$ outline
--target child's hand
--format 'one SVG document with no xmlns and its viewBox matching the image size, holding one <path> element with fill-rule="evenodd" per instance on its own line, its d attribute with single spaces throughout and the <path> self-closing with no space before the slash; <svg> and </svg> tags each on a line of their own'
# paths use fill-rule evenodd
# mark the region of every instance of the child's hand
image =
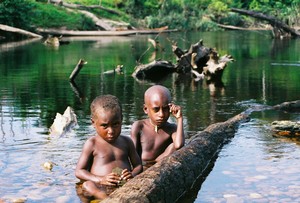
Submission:
<svg viewBox="0 0 300 203">
<path fill-rule="evenodd" d="M 118 174 L 114 173 L 111 173 L 107 175 L 102 178 L 101 184 L 108 185 L 112 185 L 117 186 L 120 182 L 122 179 Z"/>
<path fill-rule="evenodd" d="M 122 172 L 121 179 L 124 180 L 128 181 L 128 180 L 133 178 L 133 176 L 131 172 L 126 169 L 125 168 Z"/>
<path fill-rule="evenodd" d="M 168 104 L 170 109 L 170 114 L 171 112 L 173 116 L 177 119 L 182 117 L 182 113 L 181 108 L 180 106 L 174 104 L 174 103 L 170 103 Z"/>
</svg>

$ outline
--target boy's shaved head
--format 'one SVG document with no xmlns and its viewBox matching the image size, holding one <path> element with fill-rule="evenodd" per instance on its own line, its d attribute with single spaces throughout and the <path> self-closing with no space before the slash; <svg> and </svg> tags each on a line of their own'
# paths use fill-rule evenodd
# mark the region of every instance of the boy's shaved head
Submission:
<svg viewBox="0 0 300 203">
<path fill-rule="evenodd" d="M 171 101 L 171 95 L 170 91 L 166 87 L 159 85 L 155 85 L 147 89 L 144 95 L 144 102 L 147 103 L 148 103 L 149 99 L 152 96 L 156 94 L 163 95 L 167 96 L 167 97 L 170 103 Z"/>
</svg>

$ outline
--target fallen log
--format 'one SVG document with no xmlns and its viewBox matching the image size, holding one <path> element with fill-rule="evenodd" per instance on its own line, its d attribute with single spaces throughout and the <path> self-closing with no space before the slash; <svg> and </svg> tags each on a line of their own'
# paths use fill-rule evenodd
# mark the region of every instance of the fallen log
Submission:
<svg viewBox="0 0 300 203">
<path fill-rule="evenodd" d="M 266 15 L 265 14 L 253 11 L 240 9 L 234 8 L 229 9 L 233 12 L 240 13 L 240 14 L 250 16 L 258 19 L 267 21 L 268 22 L 273 26 L 273 30 L 275 34 L 275 37 L 285 37 L 289 35 L 293 36 L 294 37 L 300 37 L 300 32 L 297 31 L 278 19 L 274 17 Z M 285 33 L 281 32 L 283 31 L 287 33 Z"/>
<path fill-rule="evenodd" d="M 295 100 L 297 101 L 286 102 L 276 105 L 273 107 L 274 109 L 278 110 L 291 111 L 296 112 L 294 111 L 300 112 L 300 100 Z"/>
<path fill-rule="evenodd" d="M 233 26 L 221 24 L 217 24 L 218 26 L 225 29 L 236 30 L 244 30 L 248 31 L 259 30 L 257 31 L 262 30 L 271 30 L 270 26 L 268 27 L 262 28 L 252 27 L 248 28 Z"/>
<path fill-rule="evenodd" d="M 169 74 L 176 71 L 176 70 L 173 64 L 170 62 L 169 61 L 157 60 L 158 61 L 154 61 L 148 64 L 141 64 L 135 67 L 135 69 L 133 73 L 132 74 L 133 77 L 141 80 L 145 80 L 158 81 L 160 80 Z"/>
<path fill-rule="evenodd" d="M 28 31 L 21 29 L 5 25 L 1 24 L 0 25 L 0 30 L 7 32 L 15 33 L 26 36 L 32 38 L 42 38 L 42 36 Z"/>
<path fill-rule="evenodd" d="M 150 80 L 154 81 L 164 77 L 168 74 L 176 72 L 180 74 L 192 73 L 195 77 L 195 80 L 198 80 L 206 78 L 209 82 L 222 83 L 221 78 L 224 70 L 228 62 L 234 61 L 231 55 L 225 55 L 220 57 L 215 49 L 209 48 L 204 46 L 202 39 L 196 43 L 191 45 L 189 51 L 184 51 L 175 45 L 172 46 L 172 49 L 177 58 L 177 62 L 175 65 L 170 62 L 160 60 L 152 62 L 148 64 L 142 64 L 137 66 L 132 76 L 139 80 Z"/>
<path fill-rule="evenodd" d="M 126 36 L 142 34 L 155 34 L 172 32 L 176 32 L 178 30 L 154 30 L 156 29 L 150 30 L 134 30 L 114 31 L 80 31 L 70 30 L 50 29 L 44 29 L 40 28 L 36 30 L 39 31 L 37 32 L 44 34 L 42 35 L 65 36 Z"/>
<path fill-rule="evenodd" d="M 224 122 L 211 125 L 203 131 L 198 133 L 191 138 L 190 142 L 186 144 L 183 148 L 175 152 L 168 157 L 164 158 L 161 162 L 157 163 L 125 184 L 124 186 L 116 190 L 107 198 L 102 201 L 102 203 L 115 202 L 133 203 L 168 202 L 175 202 L 190 189 L 197 178 L 203 174 L 211 160 L 214 158 L 219 151 L 221 147 L 229 138 L 233 137 L 236 129 L 241 122 L 247 121 L 248 115 L 242 113 Z"/>
</svg>

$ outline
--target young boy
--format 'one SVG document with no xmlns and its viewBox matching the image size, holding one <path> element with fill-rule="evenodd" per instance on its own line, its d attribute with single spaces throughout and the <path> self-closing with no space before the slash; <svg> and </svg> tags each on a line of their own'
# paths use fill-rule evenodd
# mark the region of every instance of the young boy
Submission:
<svg viewBox="0 0 300 203">
<path fill-rule="evenodd" d="M 144 97 L 144 105 L 143 110 L 148 116 L 148 118 L 134 122 L 132 126 L 131 133 L 131 137 L 133 141 L 137 151 L 141 158 L 143 163 L 144 170 L 159 161 L 163 158 L 169 155 L 176 150 L 184 146 L 185 140 L 183 129 L 183 121 L 181 107 L 176 105 L 171 102 L 171 96 L 170 92 L 166 87 L 159 85 L 155 85 L 146 90 Z M 177 120 L 177 125 L 169 123 L 168 120 L 171 113 Z"/>
<path fill-rule="evenodd" d="M 77 164 L 75 173 L 76 177 L 83 181 L 85 181 L 82 186 L 82 190 L 90 196 L 92 196 L 98 199 L 103 199 L 108 196 L 112 189 L 114 190 L 121 182 L 127 181 L 142 172 L 142 167 L 141 160 L 136 151 L 133 143 L 130 137 L 120 136 L 122 120 L 122 110 L 119 101 L 115 96 L 109 95 L 105 95 L 95 98 L 91 105 L 91 120 L 97 134 L 87 140 L 83 147 L 79 160 Z M 121 175 L 116 172 L 117 169 L 121 170 Z"/>
</svg>

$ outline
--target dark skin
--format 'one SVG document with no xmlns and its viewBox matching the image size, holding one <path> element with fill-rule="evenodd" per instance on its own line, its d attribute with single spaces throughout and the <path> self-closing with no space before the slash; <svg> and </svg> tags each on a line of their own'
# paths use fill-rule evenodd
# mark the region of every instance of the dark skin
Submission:
<svg viewBox="0 0 300 203">
<path fill-rule="evenodd" d="M 183 129 L 183 121 L 181 107 L 171 103 L 171 98 L 170 93 L 164 86 L 156 85 L 149 88 L 145 93 L 145 97 L 144 112 L 148 115 L 147 119 L 140 120 L 133 123 L 131 131 L 131 137 L 138 152 L 143 162 L 150 163 L 154 164 L 183 146 L 185 141 Z M 177 124 L 169 123 L 168 119 L 171 114 L 177 119 Z"/>
<path fill-rule="evenodd" d="M 83 188 L 88 194 L 102 200 L 108 196 L 99 186 L 99 184 L 104 185 L 117 186 L 121 180 L 129 180 L 141 172 L 142 170 L 141 160 L 136 151 L 132 140 L 128 137 L 120 136 L 121 130 L 122 116 L 120 111 L 108 111 L 98 107 L 95 118 L 92 118 L 92 123 L 96 130 L 97 134 L 87 140 L 83 147 L 81 155 L 77 164 L 75 173 L 76 177 L 84 181 Z M 111 171 L 117 167 L 123 169 L 121 176 Z"/>
</svg>

